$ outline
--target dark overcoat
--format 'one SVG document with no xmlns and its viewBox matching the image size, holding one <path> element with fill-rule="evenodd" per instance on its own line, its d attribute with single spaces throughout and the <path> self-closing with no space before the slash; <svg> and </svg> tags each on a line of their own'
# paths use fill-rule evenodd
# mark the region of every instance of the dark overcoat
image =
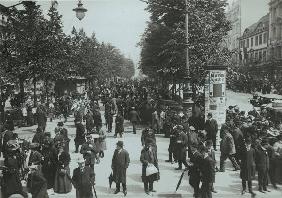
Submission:
<svg viewBox="0 0 282 198">
<path fill-rule="evenodd" d="M 182 159 L 185 157 L 186 149 L 187 145 L 188 147 L 188 136 L 183 132 L 181 132 L 176 138 L 176 158 L 178 159 Z"/>
<path fill-rule="evenodd" d="M 49 197 L 47 191 L 47 182 L 45 178 L 38 172 L 40 171 L 36 171 L 36 172 L 31 173 L 28 178 L 27 186 L 29 190 L 29 191 L 32 195 L 32 198 L 47 198 Z"/>
<path fill-rule="evenodd" d="M 256 151 L 256 155 L 255 158 L 256 166 L 258 171 L 262 171 L 264 172 L 268 170 L 269 170 L 269 158 L 268 153 L 266 149 L 264 150 L 260 145 Z"/>
<path fill-rule="evenodd" d="M 92 188 L 92 184 L 94 184 L 95 180 L 95 176 L 94 171 L 92 168 L 85 166 L 82 172 L 80 168 L 78 168 L 74 169 L 72 179 L 74 188 L 76 189 L 76 198 L 93 198 Z"/>
<path fill-rule="evenodd" d="M 87 143 L 84 143 L 81 147 L 80 153 L 83 154 L 83 158 L 85 159 L 85 163 L 86 165 L 95 164 L 96 155 L 99 151 L 96 145 L 97 144 L 91 143 L 85 142 Z M 91 151 L 91 154 L 87 152 L 90 151 Z"/>
<path fill-rule="evenodd" d="M 44 138 L 44 133 L 42 132 L 36 132 L 36 133 L 33 138 L 32 141 L 32 143 L 37 143 L 41 145 L 43 144 Z"/>
<path fill-rule="evenodd" d="M 124 149 L 123 148 L 120 152 L 118 149 L 116 149 L 113 156 L 112 161 L 112 165 L 114 181 L 117 183 L 126 183 L 126 171 L 128 167 L 129 166 L 130 160 L 128 152 Z"/>
<path fill-rule="evenodd" d="M 118 114 L 116 117 L 115 122 L 116 124 L 115 131 L 116 135 L 118 133 L 120 134 L 124 132 L 124 119 L 122 115 Z"/>
<path fill-rule="evenodd" d="M 81 144 L 85 143 L 85 128 L 83 124 L 81 123 L 77 123 L 76 126 L 76 136 L 74 140 L 76 145 L 83 145 Z"/>
<path fill-rule="evenodd" d="M 210 139 L 214 137 L 216 137 L 218 130 L 218 125 L 216 120 L 214 119 L 210 119 L 212 120 L 207 120 L 205 124 L 205 129 L 207 133 L 207 138 Z"/>
<path fill-rule="evenodd" d="M 70 164 L 70 154 L 64 151 L 60 154 L 61 155 L 57 154 L 56 163 L 56 170 L 54 188 L 54 192 L 59 193 L 67 193 L 71 191 L 72 187 L 70 175 L 69 162 Z"/>
<path fill-rule="evenodd" d="M 2 191 L 4 195 L 4 197 L 8 197 L 13 194 L 21 194 L 23 190 L 20 178 L 20 174 L 19 170 L 20 166 L 19 161 L 18 159 L 10 156 L 9 156 L 5 158 L 4 162 L 5 166 L 9 169 L 3 171 L 3 176 Z"/>
<path fill-rule="evenodd" d="M 255 168 L 255 150 L 253 148 L 249 148 L 251 149 L 247 151 L 246 147 L 241 153 L 240 155 L 241 161 L 241 168 L 240 175 L 241 179 L 246 181 L 250 181 L 254 178 Z"/>
</svg>

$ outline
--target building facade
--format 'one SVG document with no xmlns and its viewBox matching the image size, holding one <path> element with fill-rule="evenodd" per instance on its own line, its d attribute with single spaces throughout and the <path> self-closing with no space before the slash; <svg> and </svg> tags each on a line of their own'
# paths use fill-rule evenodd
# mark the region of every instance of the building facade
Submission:
<svg viewBox="0 0 282 198">
<path fill-rule="evenodd" d="M 257 64 L 268 61 L 268 57 L 269 35 L 269 14 L 268 14 L 264 16 L 258 21 L 245 29 L 242 36 L 239 39 L 239 46 L 240 50 L 239 55 L 239 61 L 240 65 L 250 65 Z"/>
<path fill-rule="evenodd" d="M 241 1 L 239 0 L 238 0 L 231 1 L 226 10 L 226 17 L 228 21 L 230 21 L 232 28 L 228 33 L 224 40 L 223 46 L 227 48 L 228 50 L 232 52 L 232 56 L 231 61 L 233 65 L 237 65 L 237 64 L 239 57 L 239 44 L 238 39 L 241 35 Z"/>
<path fill-rule="evenodd" d="M 269 3 L 270 22 L 269 25 L 269 36 L 270 34 L 269 41 L 270 45 L 269 46 L 269 56 L 275 59 L 282 59 L 282 34 L 282 1 L 280 0 L 271 0 Z"/>
</svg>

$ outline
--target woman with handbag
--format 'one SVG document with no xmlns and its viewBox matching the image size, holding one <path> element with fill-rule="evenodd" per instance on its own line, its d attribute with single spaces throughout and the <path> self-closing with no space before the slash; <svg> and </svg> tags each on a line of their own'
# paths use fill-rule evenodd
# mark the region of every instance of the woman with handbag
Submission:
<svg viewBox="0 0 282 198">
<path fill-rule="evenodd" d="M 151 191 L 152 192 L 156 192 L 153 188 L 153 182 L 159 180 L 159 171 L 158 164 L 157 153 L 154 149 L 154 147 L 151 142 L 150 144 L 147 140 L 145 143 L 145 147 L 142 149 L 141 153 L 140 160 L 142 164 L 142 180 L 144 184 L 144 187 L 145 193 L 149 195 Z"/>
<path fill-rule="evenodd" d="M 70 153 L 65 152 L 63 147 L 60 147 L 57 155 L 56 164 L 56 170 L 54 186 L 54 192 L 57 193 L 67 193 L 71 191 L 72 187 L 70 173 L 69 165 L 71 157 L 70 159 Z"/>
</svg>

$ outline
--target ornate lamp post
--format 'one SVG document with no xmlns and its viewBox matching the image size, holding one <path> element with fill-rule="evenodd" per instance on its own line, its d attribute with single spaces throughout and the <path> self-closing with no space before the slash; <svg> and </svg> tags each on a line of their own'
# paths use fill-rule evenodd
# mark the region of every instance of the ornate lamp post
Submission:
<svg viewBox="0 0 282 198">
<path fill-rule="evenodd" d="M 78 7 L 73 9 L 73 11 L 77 12 L 76 13 L 76 17 L 80 20 L 82 20 L 85 16 L 85 12 L 87 12 L 87 9 L 84 8 L 82 3 L 81 0 L 79 0 L 78 5 Z"/>
</svg>

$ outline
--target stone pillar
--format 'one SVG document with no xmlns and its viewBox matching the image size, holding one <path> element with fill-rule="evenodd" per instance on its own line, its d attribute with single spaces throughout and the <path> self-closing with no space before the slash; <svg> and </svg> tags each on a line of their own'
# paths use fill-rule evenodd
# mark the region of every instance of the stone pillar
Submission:
<svg viewBox="0 0 282 198">
<path fill-rule="evenodd" d="M 207 118 L 207 113 L 212 113 L 214 119 L 218 122 L 219 127 L 220 129 L 221 125 L 225 123 L 226 117 L 226 67 L 221 65 L 211 65 L 213 66 L 209 66 L 205 69 L 208 71 L 207 74 L 205 82 L 205 118 Z"/>
</svg>

